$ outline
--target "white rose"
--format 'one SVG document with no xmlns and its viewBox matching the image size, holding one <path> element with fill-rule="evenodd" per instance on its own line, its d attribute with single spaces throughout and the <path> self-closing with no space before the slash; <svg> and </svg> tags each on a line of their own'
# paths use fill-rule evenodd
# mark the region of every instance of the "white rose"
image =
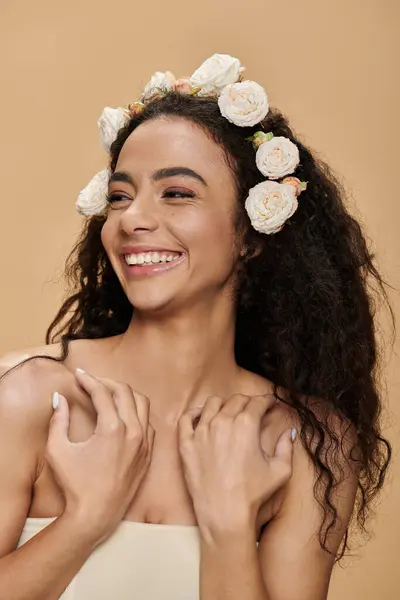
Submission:
<svg viewBox="0 0 400 600">
<path fill-rule="evenodd" d="M 263 88 L 255 82 L 251 81 L 245 81 L 225 86 L 218 100 L 219 107 L 222 115 L 235 125 L 242 127 L 251 127 L 262 121 L 268 113 L 269 107 L 267 94 Z"/>
<path fill-rule="evenodd" d="M 286 137 L 273 137 L 272 139 L 261 144 L 258 149 L 256 155 L 256 163 L 258 168 L 262 174 L 271 179 L 278 179 L 293 173 L 299 164 L 300 160 L 298 147 Z"/>
<path fill-rule="evenodd" d="M 104 169 L 95 175 L 84 189 L 80 192 L 75 205 L 77 211 L 84 216 L 90 216 L 100 214 L 104 211 L 108 204 L 107 200 L 108 186 L 110 174 L 109 169 Z"/>
<path fill-rule="evenodd" d="M 245 207 L 250 219 L 252 225 L 257 231 L 267 234 L 273 234 L 279 232 L 282 228 L 286 220 L 291 217 L 298 207 L 298 203 L 295 189 L 290 185 L 281 184 L 273 181 L 264 181 L 250 189 L 248 197 L 245 203 Z"/>
<path fill-rule="evenodd" d="M 219 93 L 226 85 L 237 82 L 240 74 L 243 69 L 238 59 L 229 55 L 221 54 L 215 54 L 209 58 L 194 72 L 190 78 L 190 82 L 194 88 L 200 88 L 199 94 Z"/>
<path fill-rule="evenodd" d="M 145 87 L 143 93 L 142 98 L 149 100 L 153 98 L 158 94 L 164 92 L 168 92 L 172 90 L 176 80 L 173 74 L 169 71 L 163 72 L 159 72 L 157 71 Z"/>
<path fill-rule="evenodd" d="M 106 107 L 103 111 L 98 121 L 98 125 L 100 132 L 101 141 L 106 151 L 109 152 L 111 145 L 115 140 L 119 131 L 127 122 L 130 116 L 128 110 L 123 108 L 112 108 Z"/>
</svg>

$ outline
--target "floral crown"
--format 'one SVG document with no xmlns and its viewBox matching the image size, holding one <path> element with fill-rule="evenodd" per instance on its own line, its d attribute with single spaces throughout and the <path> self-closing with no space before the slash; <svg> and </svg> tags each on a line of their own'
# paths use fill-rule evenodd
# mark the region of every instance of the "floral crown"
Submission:
<svg viewBox="0 0 400 600">
<path fill-rule="evenodd" d="M 237 58 L 228 55 L 216 54 L 206 60 L 189 78 L 176 79 L 171 72 L 156 72 L 146 86 L 140 100 L 123 108 L 105 108 L 98 121 L 101 142 L 108 153 L 120 130 L 134 116 L 141 113 L 149 102 L 172 91 L 185 95 L 198 96 L 211 95 L 218 98 L 218 104 L 221 114 L 234 125 L 241 127 L 253 127 L 264 120 L 269 110 L 268 98 L 264 89 L 254 81 L 243 80 L 242 75 L 244 69 Z M 258 169 L 267 179 L 250 189 L 245 204 L 245 208 L 254 229 L 265 234 L 273 234 L 279 232 L 298 207 L 297 197 L 306 187 L 306 183 L 293 176 L 300 162 L 299 151 L 296 145 L 286 137 L 276 137 L 271 133 L 258 131 L 248 139 L 256 150 L 255 158 Z M 108 168 L 96 174 L 85 188 L 80 192 L 76 205 L 78 212 L 86 216 L 99 215 L 104 213 L 108 205 L 107 196 L 110 173 Z"/>
</svg>

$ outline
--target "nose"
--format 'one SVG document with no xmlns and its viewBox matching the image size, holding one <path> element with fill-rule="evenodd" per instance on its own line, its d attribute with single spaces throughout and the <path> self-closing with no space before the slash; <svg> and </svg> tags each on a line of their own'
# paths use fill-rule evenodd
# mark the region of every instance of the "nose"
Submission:
<svg viewBox="0 0 400 600">
<path fill-rule="evenodd" d="M 156 202 L 154 200 L 150 195 L 138 194 L 127 209 L 122 212 L 120 219 L 120 231 L 128 235 L 135 233 L 154 231 L 159 227 L 159 219 Z"/>
</svg>

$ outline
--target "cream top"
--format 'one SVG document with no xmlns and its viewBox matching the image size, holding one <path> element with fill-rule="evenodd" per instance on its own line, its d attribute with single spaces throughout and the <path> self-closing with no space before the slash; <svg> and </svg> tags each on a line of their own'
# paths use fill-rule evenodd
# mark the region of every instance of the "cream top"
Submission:
<svg viewBox="0 0 400 600">
<path fill-rule="evenodd" d="M 114 598 L 121 600 L 199 600 L 200 537 L 198 526 L 149 524 L 127 521 L 122 521 L 116 530 L 102 545 L 98 546 L 77 574 L 60 598 L 64 600 L 110 600 Z M 27 518 L 18 545 L 20 546 L 52 522 L 54 518 Z"/>
</svg>

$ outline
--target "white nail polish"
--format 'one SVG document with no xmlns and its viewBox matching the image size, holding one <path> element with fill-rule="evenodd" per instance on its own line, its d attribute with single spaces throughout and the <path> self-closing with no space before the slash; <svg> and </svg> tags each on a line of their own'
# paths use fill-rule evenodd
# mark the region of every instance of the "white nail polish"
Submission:
<svg viewBox="0 0 400 600">
<path fill-rule="evenodd" d="M 56 410 L 59 404 L 59 396 L 58 392 L 54 392 L 52 401 L 53 409 Z"/>
<path fill-rule="evenodd" d="M 294 427 L 291 432 L 291 436 L 292 442 L 294 442 L 296 438 L 297 435 L 297 431 Z"/>
<path fill-rule="evenodd" d="M 84 374 L 85 372 L 84 370 L 80 368 L 76 368 L 76 370 L 79 374 L 80 373 Z"/>
</svg>

